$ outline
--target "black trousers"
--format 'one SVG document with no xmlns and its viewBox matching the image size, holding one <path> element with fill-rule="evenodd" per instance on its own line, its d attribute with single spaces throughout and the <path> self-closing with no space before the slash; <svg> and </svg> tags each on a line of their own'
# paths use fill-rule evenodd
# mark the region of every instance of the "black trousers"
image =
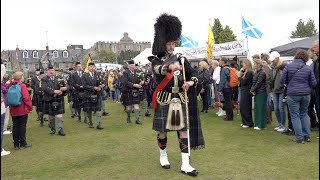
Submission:
<svg viewBox="0 0 320 180">
<path fill-rule="evenodd" d="M 12 116 L 13 126 L 12 132 L 13 136 L 13 143 L 15 147 L 24 146 L 27 144 L 26 139 L 26 126 L 28 118 L 28 114 L 27 114 L 23 116 Z"/>
<path fill-rule="evenodd" d="M 252 95 L 250 91 L 251 90 L 241 89 L 240 107 L 240 111 L 242 120 L 242 124 L 245 125 L 252 127 L 253 127 L 252 112 Z"/>
<path fill-rule="evenodd" d="M 293 127 L 290 114 L 289 111 L 290 113 L 288 103 L 286 103 L 287 108 L 287 112 L 288 124 L 288 129 L 294 130 Z"/>
<path fill-rule="evenodd" d="M 208 85 L 204 85 L 203 89 L 204 87 L 204 89 L 203 93 L 200 93 L 200 94 L 203 104 L 202 110 L 208 110 L 209 106 L 208 101 L 208 95 L 209 87 Z"/>
<path fill-rule="evenodd" d="M 316 116 L 314 111 L 314 107 L 316 104 L 316 97 L 313 95 L 311 95 L 311 97 L 308 108 L 308 115 L 310 119 L 311 127 L 313 128 L 317 126 L 317 118 L 318 116 L 318 121 L 319 119 L 319 112 L 317 112 L 317 117 Z M 316 110 L 318 109 L 317 107 Z"/>
<path fill-rule="evenodd" d="M 223 94 L 225 102 L 224 101 L 223 110 L 227 111 L 226 112 L 226 116 L 227 120 L 233 120 L 233 110 L 231 98 L 232 98 L 232 90 L 229 88 L 224 88 L 223 90 Z"/>
</svg>

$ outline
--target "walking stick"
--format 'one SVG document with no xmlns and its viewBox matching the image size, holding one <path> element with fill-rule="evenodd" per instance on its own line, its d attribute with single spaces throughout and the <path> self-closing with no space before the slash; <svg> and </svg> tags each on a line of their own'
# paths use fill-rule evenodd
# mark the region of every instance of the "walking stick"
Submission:
<svg viewBox="0 0 320 180">
<path fill-rule="evenodd" d="M 187 126 L 188 142 L 188 153 L 190 157 L 190 139 L 189 124 L 189 117 L 188 102 L 187 90 L 184 90 L 185 97 L 186 111 Z M 186 83 L 185 67 L 184 65 L 185 59 L 184 57 L 181 57 L 181 62 L 182 66 L 183 76 L 184 83 Z"/>
</svg>

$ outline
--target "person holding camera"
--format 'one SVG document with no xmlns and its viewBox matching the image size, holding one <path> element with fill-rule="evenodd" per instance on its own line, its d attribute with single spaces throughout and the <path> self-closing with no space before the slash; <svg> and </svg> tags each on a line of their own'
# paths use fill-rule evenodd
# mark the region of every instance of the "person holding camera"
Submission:
<svg viewBox="0 0 320 180">
<path fill-rule="evenodd" d="M 94 128 L 92 120 L 92 113 L 93 111 L 96 117 L 97 129 L 104 129 L 101 125 L 101 108 L 102 100 L 101 96 L 102 94 L 102 90 L 104 86 L 103 78 L 97 71 L 96 73 L 96 68 L 94 63 L 90 62 L 88 65 L 88 68 L 89 72 L 82 75 L 81 80 L 84 90 L 84 110 L 87 114 L 89 121 L 89 128 Z"/>
<path fill-rule="evenodd" d="M 54 134 L 56 133 L 55 122 L 57 119 L 58 123 L 58 133 L 61 137 L 66 135 L 63 128 L 63 115 L 65 112 L 65 107 L 64 98 L 67 94 L 67 90 L 66 84 L 61 76 L 56 76 L 56 72 L 53 66 L 49 65 L 48 69 L 47 76 L 41 79 L 41 86 L 44 93 L 43 100 L 44 98 L 43 112 L 44 114 L 48 114 L 49 116 L 50 129 L 51 128 L 50 134 Z"/>
</svg>

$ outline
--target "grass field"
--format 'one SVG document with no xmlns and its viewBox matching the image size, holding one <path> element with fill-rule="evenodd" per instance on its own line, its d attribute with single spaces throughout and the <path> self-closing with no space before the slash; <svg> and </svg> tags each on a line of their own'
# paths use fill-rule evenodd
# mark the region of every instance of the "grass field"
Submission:
<svg viewBox="0 0 320 180">
<path fill-rule="evenodd" d="M 50 135 L 47 121 L 44 127 L 39 127 L 39 122 L 35 120 L 35 113 L 30 114 L 27 126 L 27 142 L 33 145 L 30 149 L 13 150 L 12 135 L 4 135 L 4 149 L 11 151 L 11 155 L 1 157 L 1 179 L 8 179 L 92 179 L 141 179 L 145 180 L 160 179 L 194 179 L 180 173 L 181 159 L 176 133 L 170 133 L 168 137 L 168 154 L 172 169 L 166 170 L 162 169 L 159 164 L 159 152 L 156 140 L 156 133 L 152 129 L 152 117 L 140 116 L 144 125 L 126 124 L 126 116 L 121 105 L 107 100 L 107 108 L 110 115 L 102 117 L 103 130 L 91 129 L 83 123 L 76 122 L 77 118 L 71 119 L 67 105 L 64 124 L 66 136 Z M 263 179 L 267 180 L 274 179 L 299 179 L 304 180 L 319 179 L 319 141 L 316 137 L 320 132 L 312 132 L 311 138 L 312 142 L 304 144 L 297 144 L 292 141 L 295 137 L 282 135 L 274 130 L 276 122 L 269 126 L 267 130 L 259 131 L 240 128 L 241 120 L 240 115 L 235 115 L 234 121 L 226 122 L 214 114 L 218 110 L 213 109 L 207 114 L 201 114 L 203 131 L 206 143 L 206 148 L 198 151 L 191 151 L 191 163 L 200 173 L 197 179 Z"/>
</svg>

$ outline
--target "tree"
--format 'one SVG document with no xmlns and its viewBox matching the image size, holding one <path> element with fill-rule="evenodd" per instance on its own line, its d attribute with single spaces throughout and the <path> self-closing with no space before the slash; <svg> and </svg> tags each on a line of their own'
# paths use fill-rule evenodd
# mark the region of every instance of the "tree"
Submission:
<svg viewBox="0 0 320 180">
<path fill-rule="evenodd" d="M 307 23 L 305 24 L 303 20 L 301 18 L 297 24 L 296 29 L 296 30 L 291 32 L 291 38 L 297 38 L 308 37 L 315 36 L 317 33 L 317 29 L 315 27 L 314 20 L 309 19 Z"/>
<path fill-rule="evenodd" d="M 219 38 L 220 34 L 223 30 L 222 24 L 221 24 L 219 19 L 217 18 L 214 19 L 214 24 L 212 28 L 214 35 L 215 44 L 219 44 L 220 42 L 219 43 Z"/>
<path fill-rule="evenodd" d="M 175 43 L 175 47 L 181 47 L 181 43 L 182 45 L 181 41 L 180 39 L 180 41 L 176 41 Z"/>
<path fill-rule="evenodd" d="M 116 54 L 111 51 L 110 51 L 106 49 L 100 49 L 95 56 L 92 57 L 92 58 L 97 60 L 101 63 L 112 63 L 116 61 Z"/>
<path fill-rule="evenodd" d="M 139 54 L 140 54 L 140 51 L 136 51 L 129 50 L 125 51 L 121 51 L 117 58 L 118 65 L 119 64 L 124 64 L 125 59 L 126 60 L 129 60 L 135 57 Z"/>
<path fill-rule="evenodd" d="M 236 39 L 236 37 L 233 32 L 228 25 L 226 26 L 225 27 L 219 35 L 218 41 L 219 43 L 223 43 L 233 41 L 237 40 Z"/>
</svg>

